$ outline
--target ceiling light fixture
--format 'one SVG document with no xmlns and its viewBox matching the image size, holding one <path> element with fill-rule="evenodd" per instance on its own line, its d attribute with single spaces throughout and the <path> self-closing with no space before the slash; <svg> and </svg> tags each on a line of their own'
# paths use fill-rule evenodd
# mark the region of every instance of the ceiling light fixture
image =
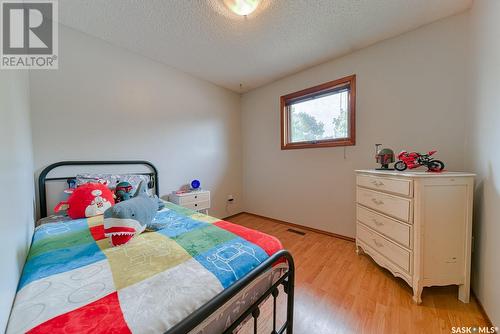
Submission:
<svg viewBox="0 0 500 334">
<path fill-rule="evenodd" d="M 236 14 L 242 16 L 246 16 L 250 14 L 255 11 L 261 0 L 224 0 L 224 4 L 232 11 Z"/>
</svg>

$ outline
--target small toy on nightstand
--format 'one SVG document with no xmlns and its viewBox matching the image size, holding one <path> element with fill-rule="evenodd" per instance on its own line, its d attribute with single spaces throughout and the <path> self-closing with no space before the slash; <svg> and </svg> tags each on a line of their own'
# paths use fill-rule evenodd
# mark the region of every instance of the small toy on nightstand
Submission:
<svg viewBox="0 0 500 334">
<path fill-rule="evenodd" d="M 389 168 L 389 164 L 394 162 L 395 161 L 394 157 L 394 153 L 392 149 L 386 148 L 380 149 L 381 144 L 375 144 L 376 149 L 376 153 L 375 157 L 377 163 L 381 164 L 381 168 L 375 168 L 378 170 L 393 170 L 393 168 Z"/>
<path fill-rule="evenodd" d="M 191 181 L 190 186 L 191 184 L 191 189 L 194 190 L 201 190 L 201 182 L 199 180 L 195 179 Z"/>
</svg>

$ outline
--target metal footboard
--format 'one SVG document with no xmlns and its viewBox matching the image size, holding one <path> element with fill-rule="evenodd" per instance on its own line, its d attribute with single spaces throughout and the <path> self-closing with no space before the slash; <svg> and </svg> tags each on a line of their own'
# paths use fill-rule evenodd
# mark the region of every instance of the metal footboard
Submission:
<svg viewBox="0 0 500 334">
<path fill-rule="evenodd" d="M 250 272 L 244 277 L 212 299 L 182 321 L 166 332 L 165 334 L 184 334 L 188 333 L 221 307 L 239 292 L 267 270 L 271 269 L 274 264 L 281 260 L 286 260 L 288 264 L 288 269 L 261 297 L 242 313 L 240 317 L 225 330 L 224 334 L 232 333 L 250 314 L 253 318 L 254 334 L 258 334 L 258 319 L 260 315 L 260 307 L 262 302 L 271 295 L 273 299 L 273 328 L 271 332 L 261 334 L 280 334 L 282 333 L 293 334 L 294 291 L 295 268 L 293 258 L 289 252 L 285 250 L 281 250 L 274 254 Z M 283 285 L 284 291 L 287 295 L 287 304 L 286 321 L 278 330 L 277 325 L 277 298 L 279 294 L 279 285 Z"/>
</svg>

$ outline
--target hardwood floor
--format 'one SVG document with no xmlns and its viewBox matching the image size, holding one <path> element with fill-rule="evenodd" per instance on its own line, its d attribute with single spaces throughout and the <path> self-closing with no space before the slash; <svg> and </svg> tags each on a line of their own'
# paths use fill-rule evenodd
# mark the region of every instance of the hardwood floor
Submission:
<svg viewBox="0 0 500 334">
<path fill-rule="evenodd" d="M 412 302 L 412 290 L 406 283 L 375 264 L 367 255 L 356 255 L 354 243 L 304 229 L 305 235 L 301 235 L 287 231 L 291 227 L 264 218 L 246 214 L 241 214 L 226 220 L 255 229 L 277 237 L 293 255 L 296 263 L 296 289 L 294 329 L 296 334 L 309 333 L 450 333 L 453 326 L 490 326 L 474 297 L 468 305 L 457 300 L 458 287 L 434 287 L 424 289 L 422 305 L 417 305 Z"/>
</svg>

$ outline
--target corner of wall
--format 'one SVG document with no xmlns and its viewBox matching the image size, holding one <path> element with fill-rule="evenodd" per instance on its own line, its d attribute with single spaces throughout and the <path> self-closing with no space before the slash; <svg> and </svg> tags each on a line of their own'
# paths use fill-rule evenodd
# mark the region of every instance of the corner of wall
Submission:
<svg viewBox="0 0 500 334">
<path fill-rule="evenodd" d="M 478 0 L 473 2 L 473 6 L 470 13 L 470 43 L 469 94 L 466 139 L 466 165 L 477 174 L 475 191 L 474 222 L 473 232 L 474 240 L 472 276 L 472 284 L 474 292 L 494 325 L 500 325 L 500 290 L 498 286 L 498 277 L 500 277 L 500 267 L 498 263 L 498 240 L 500 236 L 500 226 L 497 221 L 500 214 L 500 158 L 497 153 L 500 140 L 500 134 L 498 130 L 500 126 L 500 97 L 498 93 L 498 87 L 500 83 L 500 43 L 500 1 L 494 0 Z"/>
</svg>

